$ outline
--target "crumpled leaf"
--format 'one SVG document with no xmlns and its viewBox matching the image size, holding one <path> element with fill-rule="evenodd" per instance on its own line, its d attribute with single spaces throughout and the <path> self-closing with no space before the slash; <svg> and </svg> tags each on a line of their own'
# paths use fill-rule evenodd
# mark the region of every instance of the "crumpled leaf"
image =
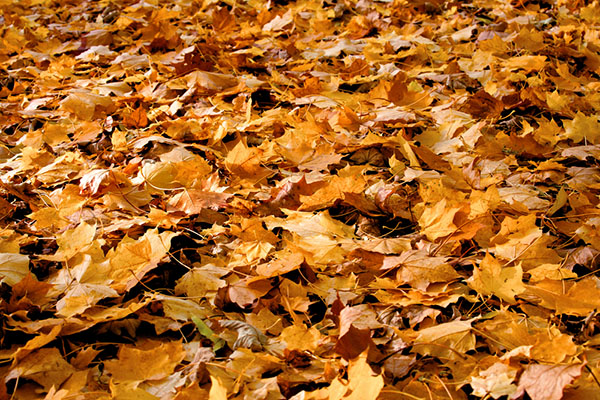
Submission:
<svg viewBox="0 0 600 400">
<path fill-rule="evenodd" d="M 246 322 L 234 320 L 221 320 L 219 323 L 221 327 L 237 331 L 238 336 L 233 345 L 233 349 L 244 348 L 254 351 L 261 351 L 269 339 L 264 334 L 254 327 Z"/>
<path fill-rule="evenodd" d="M 600 13 L 597 1 L 509 1 L 445 2 L 441 0 L 131 1 L 0 1 L 0 356 L 1 364 L 0 398 L 62 400 L 90 396 L 119 399 L 306 400 L 381 399 L 552 398 L 591 399 L 598 397 L 600 325 L 600 100 Z"/>
</svg>

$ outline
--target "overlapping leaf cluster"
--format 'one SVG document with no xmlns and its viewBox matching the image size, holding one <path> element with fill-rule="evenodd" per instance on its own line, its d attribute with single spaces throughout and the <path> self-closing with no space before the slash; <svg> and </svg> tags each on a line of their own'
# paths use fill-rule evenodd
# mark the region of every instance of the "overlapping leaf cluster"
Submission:
<svg viewBox="0 0 600 400">
<path fill-rule="evenodd" d="M 1 284 L 0 397 L 62 399 L 320 399 L 473 398 L 592 399 L 600 393 L 599 338 L 600 283 L 595 274 L 600 243 L 600 172 L 596 160 L 600 153 L 600 5 L 563 0 L 454 2 L 389 0 L 206 1 L 102 1 L 0 0 L 0 272 Z"/>
</svg>

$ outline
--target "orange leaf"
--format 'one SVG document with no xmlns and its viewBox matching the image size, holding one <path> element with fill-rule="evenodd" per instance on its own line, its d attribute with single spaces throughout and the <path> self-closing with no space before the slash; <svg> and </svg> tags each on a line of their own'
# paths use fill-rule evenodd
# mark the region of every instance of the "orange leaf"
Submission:
<svg viewBox="0 0 600 400">
<path fill-rule="evenodd" d="M 144 108 L 140 105 L 139 107 L 123 118 L 123 122 L 125 126 L 129 127 L 138 128 L 143 128 L 147 126 L 149 121 L 148 120 L 147 114 Z"/>
</svg>

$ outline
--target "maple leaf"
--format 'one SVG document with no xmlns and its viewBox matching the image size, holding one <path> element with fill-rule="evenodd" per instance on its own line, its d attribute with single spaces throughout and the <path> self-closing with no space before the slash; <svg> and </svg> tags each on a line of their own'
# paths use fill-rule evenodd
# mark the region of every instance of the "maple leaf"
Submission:
<svg viewBox="0 0 600 400">
<path fill-rule="evenodd" d="M 565 136 L 577 144 L 583 140 L 588 141 L 594 144 L 600 144 L 600 136 L 596 133 L 600 131 L 600 123 L 597 116 L 594 115 L 588 116 L 578 111 L 573 119 L 565 122 Z"/>
<path fill-rule="evenodd" d="M 227 395 L 228 391 L 223 381 L 220 377 L 211 375 L 210 377 L 211 383 L 211 387 L 209 393 L 209 400 L 227 400 L 228 396 Z"/>
<path fill-rule="evenodd" d="M 174 369 L 185 356 L 185 352 L 180 342 L 173 341 L 171 342 L 147 342 L 143 348 L 136 348 L 135 346 L 125 345 L 120 346 L 117 359 L 108 361 L 105 365 L 105 370 L 116 383 L 140 382 L 147 380 L 156 380 L 164 378 L 173 373 Z"/>
<path fill-rule="evenodd" d="M 512 399 L 520 397 L 526 392 L 530 396 L 532 400 L 560 400 L 563 396 L 563 391 L 564 387 L 580 375 L 584 364 L 558 365 L 553 365 L 531 364 L 526 367 L 519 380 L 519 384 L 516 391 L 511 397 Z"/>
<path fill-rule="evenodd" d="M 175 1 L 163 4 L 111 2 L 1 2 L 0 67 L 0 283 L 4 346 L 0 351 L 5 379 L 0 384 L 0 398 L 75 398 L 89 392 L 101 398 L 325 399 L 401 397 L 420 398 L 593 398 L 597 393 L 598 279 L 592 274 L 597 268 L 600 180 L 594 161 L 599 155 L 600 66 L 597 5 L 578 2 L 477 2 L 444 2 L 440 0 L 332 2 L 290 0 L 285 4 Z"/>
<path fill-rule="evenodd" d="M 336 176 L 330 180 L 326 186 L 318 190 L 310 196 L 306 196 L 300 195 L 300 201 L 301 205 L 298 209 L 303 211 L 308 210 L 313 210 L 325 208 L 332 206 L 335 202 L 337 200 L 343 199 L 345 194 L 348 193 L 352 194 L 362 192 L 366 184 L 365 179 L 360 175 L 355 175 L 353 174 L 348 176 Z"/>
<path fill-rule="evenodd" d="M 342 382 L 339 378 L 333 381 L 329 388 L 330 396 L 329 398 L 338 400 L 341 399 L 366 400 L 370 399 L 374 400 L 378 397 L 380 392 L 384 385 L 384 383 L 382 375 L 375 375 L 367 362 L 367 352 L 350 361 L 348 369 L 348 382 Z"/>
<path fill-rule="evenodd" d="M 11 286 L 14 286 L 29 274 L 29 258 L 27 255 L 8 253 L 0 253 L 0 277 L 2 277 L 1 281 Z"/>
<path fill-rule="evenodd" d="M 195 189 L 189 189 L 175 195 L 170 199 L 168 204 L 170 211 L 181 211 L 189 215 L 201 213 L 203 209 L 211 208 L 212 209 L 217 210 L 227 205 L 227 200 L 233 196 L 233 194 L 227 193 L 221 193 Z"/>
<path fill-rule="evenodd" d="M 103 111 L 107 114 L 115 108 L 114 104 L 111 98 L 107 96 L 102 96 L 84 91 L 79 92 L 75 91 L 66 97 L 61 103 L 61 108 L 84 120 L 92 120 L 98 111 Z"/>
<path fill-rule="evenodd" d="M 429 285 L 436 282 L 449 282 L 459 277 L 456 271 L 449 265 L 444 257 L 431 257 L 421 251 L 415 250 L 409 250 L 402 252 L 401 256 L 391 256 L 383 258 L 382 270 L 385 270 L 398 267 L 396 278 L 400 284 L 408 284 L 420 290 L 426 290 Z"/>
<path fill-rule="evenodd" d="M 123 124 L 129 127 L 140 128 L 145 128 L 148 124 L 148 118 L 146 112 L 141 105 L 123 118 Z"/>
<path fill-rule="evenodd" d="M 475 336 L 471 330 L 471 320 L 466 321 L 456 320 L 420 330 L 414 344 L 415 351 L 423 354 L 427 354 L 446 359 L 447 358 L 453 359 L 462 358 L 464 353 L 475 348 Z"/>
<path fill-rule="evenodd" d="M 44 281 L 38 281 L 33 274 L 29 273 L 12 286 L 12 292 L 10 300 L 10 305 L 16 309 L 28 309 L 32 304 L 41 308 L 47 305 L 52 296 L 48 293 L 54 286 Z"/>
<path fill-rule="evenodd" d="M 242 141 L 239 141 L 233 149 L 228 154 L 225 160 L 225 166 L 234 176 L 242 178 L 249 179 L 253 182 L 258 182 L 272 173 L 272 172 L 261 165 L 261 157 L 263 152 L 260 149 L 249 147 Z"/>
<path fill-rule="evenodd" d="M 110 250 L 107 255 L 110 265 L 110 269 L 108 273 L 108 278 L 112 280 L 111 287 L 119 292 L 127 291 L 137 284 L 149 270 L 157 267 L 158 263 L 169 253 L 171 239 L 178 233 L 168 232 L 163 232 L 159 233 L 157 229 L 153 230 L 148 230 L 143 236 L 136 240 L 126 237 L 120 242 L 116 248 Z"/>
<path fill-rule="evenodd" d="M 314 352 L 318 349 L 322 335 L 315 327 L 307 327 L 303 324 L 301 325 L 290 325 L 282 330 L 279 338 L 285 342 L 288 350 L 298 350 Z"/>
<path fill-rule="evenodd" d="M 175 294 L 185 294 L 192 297 L 201 297 L 214 298 L 218 289 L 227 285 L 226 281 L 221 278 L 231 272 L 227 269 L 210 264 L 202 266 L 197 266 L 186 273 L 178 280 L 175 289 Z"/>
<path fill-rule="evenodd" d="M 504 266 L 497 260 L 487 253 L 479 267 L 474 268 L 472 277 L 466 280 L 470 286 L 483 296 L 494 295 L 509 303 L 515 303 L 515 295 L 523 293 L 526 289 L 522 279 L 523 272 L 519 264 L 513 267 Z"/>
<path fill-rule="evenodd" d="M 470 380 L 470 384 L 473 388 L 473 394 L 477 396 L 484 396 L 488 394 L 495 399 L 504 396 L 509 396 L 509 397 L 517 391 L 517 386 L 513 383 L 516 378 L 518 370 L 506 364 L 499 362 L 497 362 L 485 370 L 479 372 L 479 376 L 471 376 Z"/>
<path fill-rule="evenodd" d="M 595 278 L 590 277 L 577 282 L 569 281 L 544 280 L 533 285 L 527 285 L 525 293 L 530 294 L 540 301 L 541 305 L 547 308 L 552 309 L 561 314 L 567 314 L 584 316 L 596 309 L 600 307 L 600 299 L 599 295 L 600 291 L 597 286 Z"/>
<path fill-rule="evenodd" d="M 56 348 L 42 348 L 31 353 L 25 357 L 10 369 L 3 381 L 7 382 L 13 379 L 26 378 L 38 383 L 47 391 L 52 387 L 62 383 L 75 373 L 75 368 L 67 362 Z"/>
<path fill-rule="evenodd" d="M 461 209 L 457 207 L 447 208 L 447 203 L 445 199 L 443 199 L 432 207 L 424 209 L 425 210 L 419 219 L 419 225 L 421 225 L 423 234 L 433 241 L 439 238 L 447 236 L 453 233 L 459 228 L 453 223 L 456 213 Z"/>
<path fill-rule="evenodd" d="M 531 327 L 522 321 L 518 315 L 505 311 L 499 313 L 492 319 L 478 324 L 477 328 L 482 330 L 493 343 L 492 347 L 497 347 L 499 351 L 509 351 L 501 358 L 508 359 L 515 357 L 519 358 L 523 356 L 547 363 L 558 363 L 570 358 L 578 351 L 570 336 L 563 334 L 554 326 Z"/>
</svg>

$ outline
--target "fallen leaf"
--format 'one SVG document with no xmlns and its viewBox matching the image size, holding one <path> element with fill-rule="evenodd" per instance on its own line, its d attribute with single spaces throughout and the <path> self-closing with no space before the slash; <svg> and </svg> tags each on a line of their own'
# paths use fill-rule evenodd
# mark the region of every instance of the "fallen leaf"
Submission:
<svg viewBox="0 0 600 400">
<path fill-rule="evenodd" d="M 505 266 L 490 255 L 486 254 L 479 267 L 474 268 L 472 277 L 467 280 L 470 287 L 474 289 L 480 294 L 484 296 L 494 295 L 503 300 L 511 304 L 515 303 L 515 296 L 524 292 L 526 288 L 523 282 L 523 273 L 519 264 L 513 267 Z"/>
<path fill-rule="evenodd" d="M 8 253 L 0 253 L 0 277 L 2 277 L 1 282 L 5 283 L 11 286 L 14 286 L 29 274 L 29 258 L 27 255 Z"/>
<path fill-rule="evenodd" d="M 244 348 L 254 351 L 259 351 L 263 349 L 263 345 L 267 343 L 267 337 L 251 325 L 242 321 L 230 320 L 222 320 L 218 323 L 224 328 L 231 329 L 237 331 L 237 338 L 233 345 L 233 349 Z"/>
<path fill-rule="evenodd" d="M 510 398 L 513 399 L 522 396 L 525 392 L 530 396 L 532 400 L 558 400 L 563 398 L 563 391 L 565 387 L 581 374 L 584 364 L 558 365 L 554 365 L 532 364 L 527 366 L 520 378 L 517 390 Z"/>
<path fill-rule="evenodd" d="M 105 373 L 111 376 L 112 382 L 140 382 L 148 380 L 156 380 L 165 378 L 173 373 L 175 366 L 185 357 L 185 352 L 180 342 L 147 342 L 144 347 L 137 348 L 136 346 L 126 345 L 121 345 L 116 359 L 108 361 L 104 365 Z"/>
<path fill-rule="evenodd" d="M 426 355 L 430 355 L 444 359 L 463 359 L 463 354 L 475 348 L 475 336 L 471 329 L 471 320 L 467 321 L 458 320 L 440 324 L 427 328 L 419 330 L 413 348 L 419 353 Z"/>
<path fill-rule="evenodd" d="M 515 368 L 501 362 L 497 362 L 485 370 L 479 372 L 479 376 L 471 376 L 470 380 L 470 384 L 473 389 L 473 394 L 482 397 L 489 395 L 493 398 L 497 399 L 503 396 L 507 396 L 511 397 L 517 390 L 517 385 L 513 383 L 516 378 L 518 370 Z"/>
<path fill-rule="evenodd" d="M 47 393 L 53 386 L 60 385 L 75 373 L 75 368 L 64 359 L 57 348 L 42 348 L 31 353 L 19 361 L 16 365 L 12 366 L 8 373 L 3 380 L 6 382 L 19 378 L 29 379 L 41 385 Z"/>
<path fill-rule="evenodd" d="M 600 290 L 597 285 L 596 278 L 589 277 L 580 281 L 569 281 L 543 280 L 532 285 L 528 285 L 524 294 L 531 295 L 544 307 L 554 310 L 559 314 L 564 314 L 585 316 L 600 307 Z"/>
</svg>

